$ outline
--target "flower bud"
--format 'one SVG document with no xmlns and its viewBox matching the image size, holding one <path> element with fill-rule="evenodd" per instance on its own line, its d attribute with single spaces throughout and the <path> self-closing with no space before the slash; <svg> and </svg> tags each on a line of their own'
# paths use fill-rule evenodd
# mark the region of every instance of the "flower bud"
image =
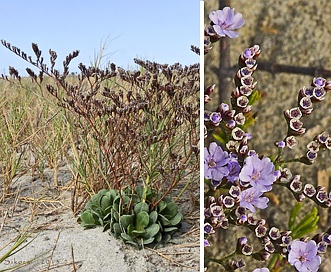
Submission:
<svg viewBox="0 0 331 272">
<path fill-rule="evenodd" d="M 290 119 L 296 118 L 299 119 L 302 117 L 302 113 L 299 107 L 295 107 L 297 108 L 293 108 L 289 110 L 287 110 L 284 112 L 285 116 L 289 118 Z"/>
<path fill-rule="evenodd" d="M 241 128 L 237 127 L 236 127 L 232 130 L 232 134 L 231 132 L 233 139 L 238 141 L 242 140 L 245 134 L 245 133 Z"/>
<path fill-rule="evenodd" d="M 323 203 L 327 201 L 328 197 L 327 192 L 323 191 L 318 191 L 316 195 L 316 199 L 319 203 Z"/>
<path fill-rule="evenodd" d="M 280 238 L 281 236 L 280 230 L 278 228 L 274 227 L 272 227 L 269 232 L 269 236 L 272 240 L 276 240 Z"/>
<path fill-rule="evenodd" d="M 326 90 L 325 92 L 324 88 L 320 88 L 316 87 L 313 92 L 312 100 L 316 102 L 319 102 L 324 100 L 326 95 Z"/>
<path fill-rule="evenodd" d="M 248 106 L 249 101 L 247 97 L 245 96 L 241 96 L 237 98 L 237 106 L 240 108 L 244 108 Z"/>
<path fill-rule="evenodd" d="M 214 229 L 213 228 L 209 223 L 205 223 L 204 226 L 204 233 L 206 234 L 210 234 L 215 233 Z"/>
<path fill-rule="evenodd" d="M 235 201 L 232 197 L 228 196 L 225 196 L 223 200 L 223 203 L 225 207 L 229 209 L 233 207 L 235 205 Z"/>
<path fill-rule="evenodd" d="M 312 86 L 319 87 L 323 88 L 325 86 L 326 82 L 326 80 L 324 78 L 320 77 L 316 78 L 314 78 L 312 82 Z"/>
<path fill-rule="evenodd" d="M 263 225 L 258 225 L 255 229 L 255 233 L 256 237 L 261 238 L 267 234 L 267 227 L 266 227 Z"/>
<path fill-rule="evenodd" d="M 298 143 L 297 138 L 296 140 L 295 136 L 291 135 L 293 136 L 288 136 L 285 140 L 287 148 L 288 146 L 290 149 L 294 149 L 292 148 L 295 147 Z"/>
<path fill-rule="evenodd" d="M 296 175 L 292 181 L 291 180 L 290 187 L 291 191 L 297 193 L 301 192 L 303 187 L 302 182 L 300 180 L 300 176 L 298 175 Z"/>
<path fill-rule="evenodd" d="M 311 184 L 306 184 L 304 187 L 304 188 L 303 192 L 306 196 L 311 198 L 312 197 L 316 194 L 316 190 L 314 186 Z"/>
<path fill-rule="evenodd" d="M 324 242 L 319 242 L 317 245 L 317 253 L 322 254 L 326 253 L 327 251 L 327 249 L 328 245 Z"/>
</svg>

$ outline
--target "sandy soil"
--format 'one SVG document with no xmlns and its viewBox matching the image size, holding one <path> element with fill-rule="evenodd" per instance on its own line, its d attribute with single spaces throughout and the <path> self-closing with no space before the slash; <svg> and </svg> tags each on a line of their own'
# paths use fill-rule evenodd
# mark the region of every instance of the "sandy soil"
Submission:
<svg viewBox="0 0 331 272">
<path fill-rule="evenodd" d="M 70 194 L 69 190 L 71 177 L 70 171 L 66 167 L 62 167 L 59 171 L 59 182 L 64 185 L 60 190 L 52 188 L 52 170 L 46 171 L 44 180 L 37 179 L 33 180 L 31 176 L 25 175 L 18 178 L 13 182 L 11 190 L 12 194 L 10 198 L 6 198 L 0 209 L 1 218 L 0 225 L 0 249 L 14 238 L 22 228 L 30 226 L 35 238 L 26 248 L 5 260 L 0 266 L 0 271 L 16 265 L 26 263 L 37 256 L 45 254 L 32 263 L 14 271 L 20 272 L 29 271 L 52 271 L 56 272 L 75 271 L 119 271 L 123 272 L 136 271 L 146 271 L 150 272 L 157 271 L 199 271 L 199 232 L 198 227 L 199 212 L 188 198 L 193 196 L 199 198 L 199 188 L 198 184 L 188 191 L 179 204 L 185 217 L 181 229 L 169 243 L 159 248 L 146 248 L 142 250 L 136 250 L 111 236 L 100 228 L 85 230 L 76 222 L 76 218 L 70 209 Z M 28 237 L 27 242 L 33 239 Z M 2 250 L 0 256 L 6 251 Z"/>
</svg>

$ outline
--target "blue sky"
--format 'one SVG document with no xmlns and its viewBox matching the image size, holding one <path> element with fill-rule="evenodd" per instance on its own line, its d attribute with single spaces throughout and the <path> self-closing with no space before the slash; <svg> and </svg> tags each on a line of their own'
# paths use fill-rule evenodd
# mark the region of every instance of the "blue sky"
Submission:
<svg viewBox="0 0 331 272">
<path fill-rule="evenodd" d="M 34 0 L 18 0 L 14 1 L 2 0 L 0 4 L 0 17 L 1 31 L 0 38 L 18 47 L 29 55 L 34 55 L 31 46 L 32 41 L 36 43 L 42 51 L 45 59 L 49 59 L 48 50 L 51 49 L 57 52 L 58 56 L 57 68 L 61 68 L 61 64 L 66 55 L 77 49 L 80 53 L 77 59 L 70 66 L 70 71 L 78 72 L 77 66 L 81 62 L 88 65 L 95 59 L 95 54 L 99 52 L 102 45 L 106 42 L 107 46 L 102 64 L 105 65 L 109 62 L 113 62 L 117 65 L 126 68 L 136 68 L 132 59 L 136 57 L 162 63 L 171 63 L 179 62 L 185 65 L 199 62 L 199 56 L 190 51 L 190 45 L 199 45 L 199 0 L 135 0 L 130 1 L 110 0 L 83 1 L 73 0 L 59 0 L 55 1 L 47 0 L 40 1 Z M 27 63 L 0 45 L 0 73 L 8 73 L 8 66 L 13 66 L 23 75 L 27 75 L 24 71 L 26 67 L 33 68 Z"/>
</svg>

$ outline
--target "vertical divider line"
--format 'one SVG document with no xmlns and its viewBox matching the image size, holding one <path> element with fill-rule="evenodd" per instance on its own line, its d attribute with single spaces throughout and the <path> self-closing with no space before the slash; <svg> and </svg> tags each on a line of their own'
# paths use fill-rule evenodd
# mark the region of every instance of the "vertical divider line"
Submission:
<svg viewBox="0 0 331 272">
<path fill-rule="evenodd" d="M 200 46 L 200 272 L 204 271 L 204 231 L 203 233 L 204 225 L 204 167 L 204 118 L 203 120 L 204 114 L 204 1 L 200 1 L 200 43 L 199 48 Z"/>
</svg>

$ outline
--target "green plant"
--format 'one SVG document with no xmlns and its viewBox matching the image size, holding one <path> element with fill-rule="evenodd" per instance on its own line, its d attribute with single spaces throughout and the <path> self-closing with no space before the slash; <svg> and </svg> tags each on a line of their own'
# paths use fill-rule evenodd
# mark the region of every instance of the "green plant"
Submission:
<svg viewBox="0 0 331 272">
<path fill-rule="evenodd" d="M 172 236 L 178 229 L 182 220 L 182 215 L 178 209 L 177 205 L 168 198 L 165 198 L 158 203 L 153 211 L 150 204 L 158 194 L 155 190 L 148 190 L 146 194 L 146 202 L 143 202 L 144 188 L 138 185 L 133 191 L 131 187 L 123 189 L 121 198 L 118 191 L 113 189 L 109 190 L 104 189 L 93 195 L 91 199 L 86 205 L 84 210 L 80 215 L 78 221 L 86 228 L 93 228 L 97 226 L 102 226 L 104 230 L 108 230 L 117 238 L 121 238 L 124 242 L 139 248 L 152 243 L 157 243 L 169 241 Z M 125 211 L 127 207 L 131 207 L 129 211 Z"/>
</svg>

